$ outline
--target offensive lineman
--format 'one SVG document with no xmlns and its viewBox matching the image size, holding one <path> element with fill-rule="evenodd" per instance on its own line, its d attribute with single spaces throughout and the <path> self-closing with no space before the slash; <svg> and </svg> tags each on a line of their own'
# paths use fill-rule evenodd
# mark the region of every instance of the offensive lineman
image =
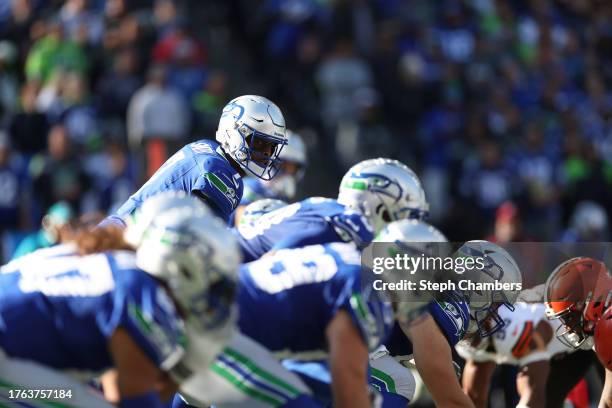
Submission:
<svg viewBox="0 0 612 408">
<path fill-rule="evenodd" d="M 289 202 L 295 197 L 298 183 L 303 179 L 305 170 L 307 163 L 307 154 L 306 147 L 302 139 L 298 134 L 288 129 L 286 130 L 287 140 L 287 144 L 282 150 L 279 156 L 280 164 L 280 168 L 277 175 L 272 180 L 267 181 L 251 177 L 247 177 L 243 179 L 244 186 L 243 195 L 239 205 L 235 213 L 235 226 L 239 225 L 243 210 L 250 204 L 258 200 L 265 199 L 275 199 Z"/>
<path fill-rule="evenodd" d="M 361 248 L 371 242 L 373 235 L 390 222 L 408 218 L 422 218 L 427 215 L 429 207 L 419 180 L 414 172 L 397 160 L 378 158 L 363 161 L 352 167 L 342 179 L 338 200 L 317 197 L 304 200 L 290 205 L 262 216 L 249 230 L 239 230 L 238 239 L 243 252 L 244 261 L 249 262 L 259 258 L 267 252 L 287 248 L 295 248 L 309 245 L 333 242 L 352 242 Z"/>
<path fill-rule="evenodd" d="M 436 405 L 442 407 L 473 407 L 472 403 L 459 384 L 452 358 L 452 348 L 464 337 L 488 337 L 503 327 L 504 323 L 499 317 L 497 310 L 501 305 L 513 311 L 514 294 L 495 291 L 480 294 L 452 292 L 447 291 L 427 304 L 425 315 L 412 322 L 404 322 L 397 320 L 390 336 L 385 343 L 385 347 L 370 356 L 370 365 L 374 368 L 371 383 L 386 393 L 396 394 L 393 407 L 403 407 L 409 402 L 414 392 L 414 380 L 410 380 L 411 373 L 401 365 L 414 358 L 416 367 Z M 518 267 L 513 259 L 503 248 L 485 241 L 469 241 L 456 252 L 462 256 L 483 256 L 488 262 L 485 270 L 473 272 L 472 279 L 482 282 L 498 280 L 502 282 L 519 282 L 522 278 Z M 442 243 L 448 241 L 439 231 L 425 223 L 411 220 L 390 224 L 374 241 L 396 243 L 400 248 L 417 249 L 410 243 Z"/>
<path fill-rule="evenodd" d="M 162 194 L 142 205 L 164 206 L 166 210 L 157 213 L 156 222 L 136 235 L 129 225 L 125 232 L 113 226 L 95 229 L 80 236 L 76 245 L 68 244 L 40 250 L 5 265 L 0 274 L 0 378 L 14 388 L 35 389 L 55 387 L 73 392 L 69 403 L 82 407 L 111 407 L 61 371 L 69 370 L 84 379 L 91 378 L 94 373 L 114 367 L 118 374 L 119 406 L 123 408 L 159 408 L 196 367 L 208 366 L 230 336 L 235 319 L 230 311 L 233 300 L 232 292 L 220 293 L 218 287 L 225 285 L 234 286 L 239 259 L 236 243 L 223 225 L 214 219 L 209 210 L 194 197 Z M 134 253 L 132 243 L 128 237 L 136 239 Z M 207 347 L 197 347 L 203 340 Z"/>
<path fill-rule="evenodd" d="M 300 360 L 324 360 L 328 362 L 334 406 L 352 408 L 370 407 L 370 397 L 367 385 L 368 352 L 379 346 L 389 332 L 393 322 L 393 314 L 390 304 L 382 302 L 366 302 L 367 294 L 362 292 L 360 254 L 352 244 L 332 243 L 283 250 L 243 266 L 240 271 L 237 298 L 239 309 L 239 327 L 242 334 L 262 345 L 277 358 L 288 358 Z M 275 361 L 266 361 L 266 356 L 252 347 L 245 350 L 235 349 L 234 342 L 218 358 L 212 371 L 226 379 L 225 384 L 203 379 L 185 395 L 191 401 L 209 402 L 221 406 L 226 406 L 219 399 L 233 398 L 231 407 L 257 408 L 274 406 L 293 407 L 311 406 L 312 401 L 300 384 L 290 384 L 294 375 L 288 372 L 281 374 L 271 372 Z M 175 398 L 174 408 L 184 407 L 185 403 Z M 234 394 L 243 395 L 241 404 Z"/>
<path fill-rule="evenodd" d="M 163 191 L 171 190 L 180 191 L 195 195 L 207 204 L 217 216 L 228 222 L 232 213 L 241 201 L 243 190 L 243 178 L 247 172 L 263 180 L 271 180 L 279 170 L 278 157 L 287 140 L 285 132 L 285 122 L 282 112 L 273 102 L 261 96 L 245 95 L 233 99 L 224 107 L 216 134 L 216 142 L 204 139 L 188 144 L 168 159 L 144 185 L 135 193 L 112 215 L 103 221 L 103 225 L 109 223 L 125 226 L 125 220 L 142 204 L 145 199 Z"/>
</svg>

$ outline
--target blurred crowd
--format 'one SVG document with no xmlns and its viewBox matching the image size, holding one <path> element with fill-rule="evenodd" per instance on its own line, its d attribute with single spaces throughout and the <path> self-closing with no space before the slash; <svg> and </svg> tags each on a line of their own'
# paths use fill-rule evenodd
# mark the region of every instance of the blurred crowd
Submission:
<svg viewBox="0 0 612 408">
<path fill-rule="evenodd" d="M 415 169 L 424 183 L 432 209 L 431 218 L 451 239 L 460 240 L 493 235 L 500 239 L 561 240 L 608 239 L 612 193 L 612 3 L 601 0 L 256 0 L 0 0 L 0 229 L 6 233 L 3 248 L 6 259 L 26 232 L 39 229 L 44 216 L 55 203 L 66 203 L 75 214 L 106 213 L 125 200 L 175 149 L 195 139 L 213 138 L 221 108 L 234 96 L 249 93 L 263 94 L 281 106 L 289 127 L 300 132 L 308 143 L 310 162 L 300 194 L 334 196 L 342 173 L 353 163 L 368 157 L 385 156 L 400 159 Z M 586 223 L 593 224 L 597 234 L 585 237 L 576 231 Z"/>
</svg>

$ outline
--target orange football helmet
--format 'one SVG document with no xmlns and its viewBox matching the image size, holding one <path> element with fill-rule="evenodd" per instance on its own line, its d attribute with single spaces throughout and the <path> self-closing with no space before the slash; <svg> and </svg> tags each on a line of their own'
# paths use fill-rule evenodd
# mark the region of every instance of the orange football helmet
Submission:
<svg viewBox="0 0 612 408">
<path fill-rule="evenodd" d="M 571 347 L 576 348 L 580 347 L 589 337 L 593 336 L 596 322 L 600 319 L 609 304 L 612 287 L 612 279 L 609 271 L 603 262 L 588 257 L 577 257 L 564 262 L 557 267 L 548 278 L 545 289 L 546 313 L 549 319 L 561 319 L 564 324 L 557 331 L 557 336 L 561 342 Z"/>
</svg>

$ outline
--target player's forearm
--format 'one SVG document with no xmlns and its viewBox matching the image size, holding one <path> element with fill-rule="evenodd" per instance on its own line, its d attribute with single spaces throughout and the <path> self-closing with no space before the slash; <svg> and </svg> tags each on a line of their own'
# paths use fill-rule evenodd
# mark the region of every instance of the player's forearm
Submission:
<svg viewBox="0 0 612 408">
<path fill-rule="evenodd" d="M 353 369 L 353 372 L 349 372 L 345 371 L 340 373 L 332 371 L 333 383 L 333 390 L 334 406 L 340 408 L 350 408 L 354 407 L 361 408 L 366 408 L 370 407 L 370 401 L 366 378 L 365 374 Z"/>
<path fill-rule="evenodd" d="M 463 382 L 462 387 L 464 392 L 469 396 L 476 408 L 486 408 L 488 405 L 489 390 L 491 377 L 495 368 L 495 364 L 491 362 L 483 362 L 477 363 L 468 359 L 463 370 Z"/>
<path fill-rule="evenodd" d="M 520 394 L 520 400 L 516 408 L 544 407 L 546 404 L 546 397 L 543 389 L 542 391 L 531 391 L 525 392 Z"/>
<path fill-rule="evenodd" d="M 606 369 L 605 382 L 601 397 L 599 403 L 598 408 L 612 408 L 612 371 Z"/>
</svg>

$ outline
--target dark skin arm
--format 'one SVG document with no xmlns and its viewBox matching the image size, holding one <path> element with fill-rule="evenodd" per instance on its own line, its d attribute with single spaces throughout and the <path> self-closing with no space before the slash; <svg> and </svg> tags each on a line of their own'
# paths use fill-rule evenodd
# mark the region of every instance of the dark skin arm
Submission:
<svg viewBox="0 0 612 408">
<path fill-rule="evenodd" d="M 463 390 L 470 398 L 476 407 L 477 408 L 486 408 L 488 405 L 489 390 L 492 376 L 497 364 L 490 362 L 476 362 L 472 360 L 468 360 L 463 370 L 462 383 Z"/>
<path fill-rule="evenodd" d="M 606 368 L 605 379 L 604 388 L 603 388 L 601 397 L 599 403 L 598 408 L 612 408 L 612 371 Z"/>
<path fill-rule="evenodd" d="M 332 379 L 332 388 L 335 407 L 344 408 L 365 408 L 370 407 L 369 393 L 367 383 L 368 350 L 348 313 L 344 311 L 339 311 L 326 328 L 326 333 L 330 354 L 330 368 Z"/>
<path fill-rule="evenodd" d="M 122 398 L 129 398 L 141 396 L 152 391 L 158 393 L 161 401 L 165 401 L 178 390 L 178 386 L 164 373 L 157 368 L 154 364 L 140 349 L 134 341 L 124 329 L 118 328 L 111 337 L 109 347 L 115 366 L 116 375 L 104 374 L 107 376 L 104 386 L 112 386 L 113 377 L 117 386 L 117 390 L 109 390 L 111 396 L 118 391 L 118 395 Z"/>
<path fill-rule="evenodd" d="M 546 386 L 550 369 L 550 365 L 548 361 L 538 361 L 526 365 L 520 368 L 516 378 L 517 390 L 520 396 L 519 405 L 523 405 L 529 407 L 544 407 L 546 403 Z"/>
</svg>

